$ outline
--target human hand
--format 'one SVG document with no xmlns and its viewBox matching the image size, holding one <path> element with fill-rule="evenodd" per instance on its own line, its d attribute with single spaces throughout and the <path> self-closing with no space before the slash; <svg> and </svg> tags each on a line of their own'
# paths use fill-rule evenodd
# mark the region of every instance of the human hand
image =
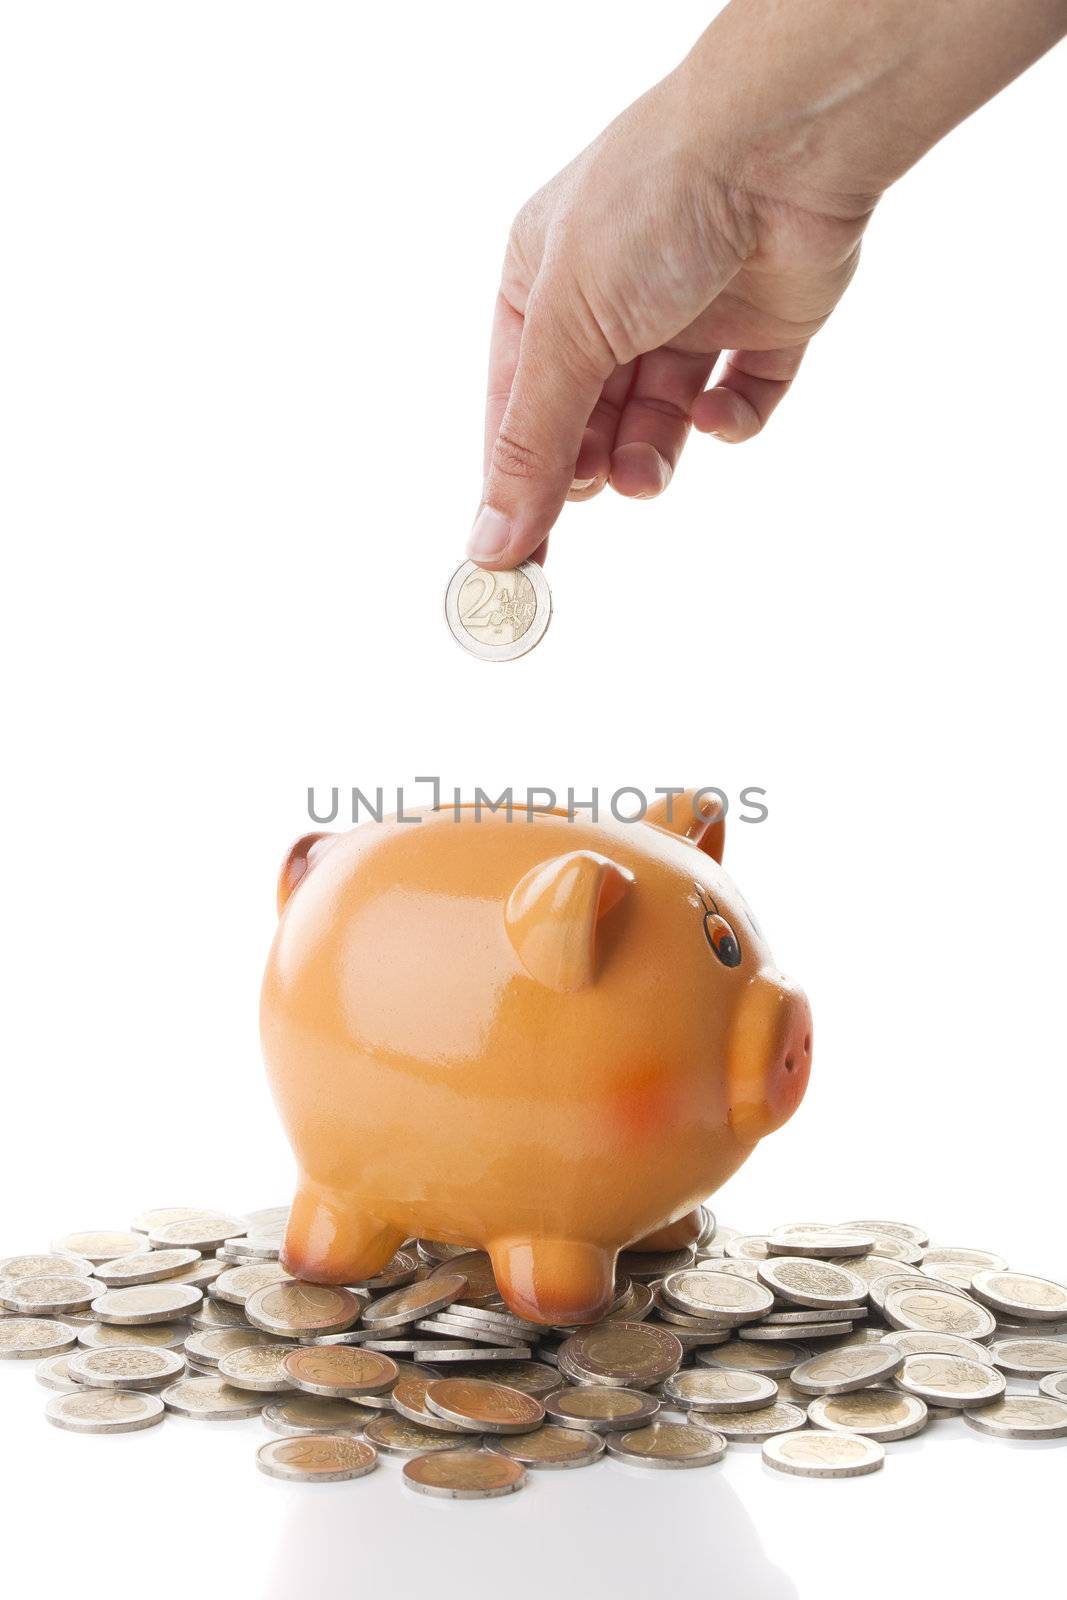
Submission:
<svg viewBox="0 0 1067 1600">
<path fill-rule="evenodd" d="M 1067 24 L 1065 0 L 1033 0 L 1027 5 L 981 0 L 961 9 L 949 0 L 886 0 L 858 9 L 852 0 L 807 0 L 802 8 L 770 0 L 733 0 L 678 69 L 627 110 L 520 211 L 509 239 L 493 327 L 486 415 L 483 500 L 467 553 L 484 566 L 506 569 L 539 552 L 565 501 L 589 499 L 608 484 L 626 497 L 651 498 L 667 487 L 691 427 L 732 444 L 759 433 L 795 377 L 809 340 L 833 311 L 856 267 L 863 230 L 883 189 L 951 126 L 1052 43 Z"/>
</svg>

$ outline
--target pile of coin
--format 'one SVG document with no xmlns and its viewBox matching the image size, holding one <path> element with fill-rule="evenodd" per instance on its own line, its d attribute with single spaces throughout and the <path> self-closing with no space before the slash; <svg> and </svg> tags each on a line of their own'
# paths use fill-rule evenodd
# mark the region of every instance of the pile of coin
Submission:
<svg viewBox="0 0 1067 1600">
<path fill-rule="evenodd" d="M 260 1416 L 271 1436 L 256 1453 L 262 1472 L 289 1481 L 332 1482 L 365 1476 L 383 1455 L 403 1458 L 402 1479 L 414 1492 L 457 1499 L 501 1496 L 523 1487 L 529 1470 L 570 1470 L 609 1457 L 648 1469 L 710 1466 L 736 1444 L 759 1444 L 768 1467 L 806 1477 L 853 1477 L 882 1467 L 887 1443 L 909 1438 L 940 1417 L 960 1417 L 979 1433 L 1019 1440 L 1067 1439 L 1067 1287 L 974 1247 L 932 1246 L 924 1229 L 893 1221 L 791 1224 L 758 1236 L 719 1226 L 707 1207 L 696 1245 L 664 1254 L 629 1250 L 620 1256 L 613 1303 L 602 1321 L 586 1327 L 547 1327 L 515 1315 L 501 1299 L 485 1252 L 431 1239 L 409 1240 L 375 1278 L 346 1286 L 313 1285 L 288 1278 L 279 1258 L 288 1210 L 276 1207 L 237 1216 L 194 1207 L 141 1212 L 126 1229 L 76 1232 L 57 1240 L 47 1252 L 0 1258 L 0 1359 L 38 1359 L 37 1380 L 55 1393 L 44 1410 L 50 1424 L 77 1432 L 116 1433 L 145 1429 L 173 1416 L 213 1422 Z"/>
</svg>

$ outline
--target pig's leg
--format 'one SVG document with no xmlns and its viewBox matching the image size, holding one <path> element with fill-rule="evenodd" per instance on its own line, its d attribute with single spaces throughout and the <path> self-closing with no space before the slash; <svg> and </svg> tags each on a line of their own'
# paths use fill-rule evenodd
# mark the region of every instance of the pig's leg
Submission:
<svg viewBox="0 0 1067 1600">
<path fill-rule="evenodd" d="M 662 1228 L 656 1230 L 631 1244 L 628 1248 L 635 1251 L 668 1251 L 680 1249 L 693 1243 L 700 1234 L 703 1224 L 703 1216 L 700 1208 L 696 1208 L 677 1221 Z"/>
<path fill-rule="evenodd" d="M 489 1251 L 498 1286 L 509 1308 L 520 1316 L 550 1324 L 580 1324 L 596 1321 L 607 1312 L 614 1295 L 615 1252 L 599 1246 L 571 1240 L 543 1239 L 507 1239 L 490 1244 Z"/>
<path fill-rule="evenodd" d="M 376 1275 L 404 1241 L 402 1232 L 362 1210 L 356 1198 L 344 1191 L 329 1189 L 302 1177 L 291 1211 L 281 1256 L 282 1265 L 295 1277 L 318 1283 L 353 1283 Z"/>
</svg>

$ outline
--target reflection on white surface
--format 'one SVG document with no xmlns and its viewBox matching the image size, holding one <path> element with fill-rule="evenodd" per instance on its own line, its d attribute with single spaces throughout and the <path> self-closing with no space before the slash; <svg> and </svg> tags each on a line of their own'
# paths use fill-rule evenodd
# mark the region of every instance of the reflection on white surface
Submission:
<svg viewBox="0 0 1067 1600">
<path fill-rule="evenodd" d="M 379 1585 L 382 1595 L 423 1594 L 478 1600 L 495 1587 L 510 1600 L 606 1596 L 629 1597 L 658 1591 L 668 1595 L 714 1596 L 714 1600 L 796 1600 L 798 1592 L 791 1578 L 768 1559 L 753 1521 L 721 1468 L 655 1471 L 607 1461 L 569 1472 L 530 1472 L 523 1490 L 499 1500 L 458 1502 L 417 1495 L 401 1482 L 402 1461 L 389 1459 L 372 1474 L 376 1495 L 368 1495 L 372 1480 L 302 1489 L 276 1484 L 282 1502 L 277 1549 L 263 1600 L 297 1600 L 301 1596 L 366 1594 Z M 392 1525 L 392 1537 L 383 1539 L 383 1522 Z M 391 1503 L 387 1509 L 379 1498 L 383 1490 Z"/>
</svg>

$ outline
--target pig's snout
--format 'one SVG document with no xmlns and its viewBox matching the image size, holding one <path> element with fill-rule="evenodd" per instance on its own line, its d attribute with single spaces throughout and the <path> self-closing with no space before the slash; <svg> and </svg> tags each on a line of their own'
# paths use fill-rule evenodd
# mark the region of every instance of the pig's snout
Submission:
<svg viewBox="0 0 1067 1600">
<path fill-rule="evenodd" d="M 786 1122 L 798 1106 L 807 1086 L 812 1056 L 812 1018 L 805 992 L 777 974 L 760 973 L 752 980 L 740 1004 L 731 1039 L 729 1069 L 731 1129 L 740 1142 L 751 1145 Z"/>
</svg>

